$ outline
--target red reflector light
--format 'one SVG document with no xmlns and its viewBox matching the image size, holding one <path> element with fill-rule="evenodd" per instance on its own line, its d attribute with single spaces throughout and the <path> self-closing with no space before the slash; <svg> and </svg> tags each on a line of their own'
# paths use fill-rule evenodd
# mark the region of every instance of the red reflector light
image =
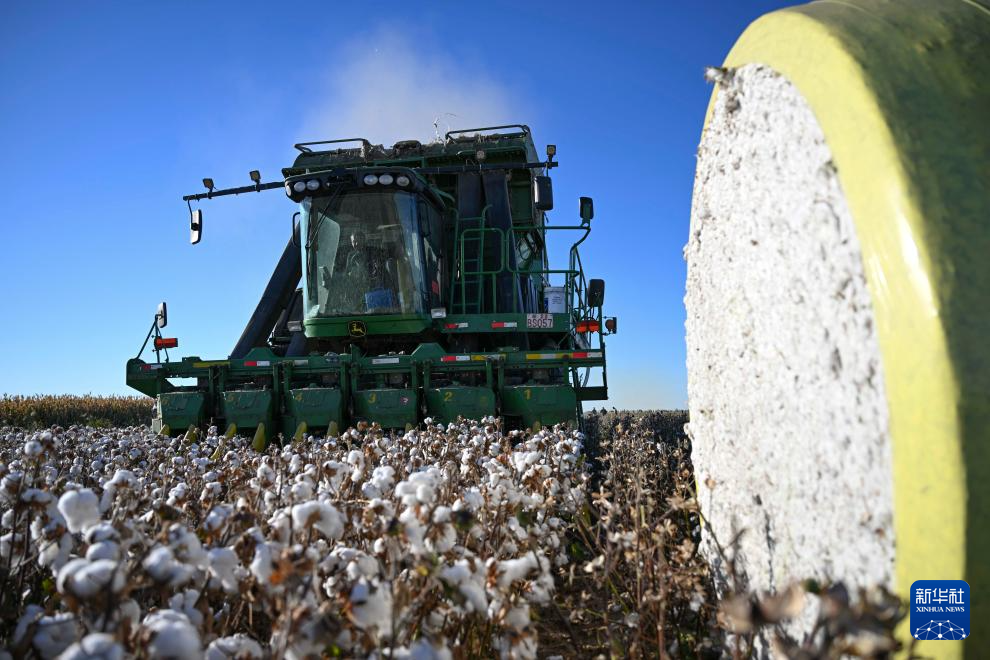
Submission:
<svg viewBox="0 0 990 660">
<path fill-rule="evenodd" d="M 596 320 L 585 320 L 577 322 L 576 326 L 576 332 L 581 333 L 596 332 L 600 331 L 600 322 Z"/>
<path fill-rule="evenodd" d="M 177 348 L 178 344 L 178 338 L 169 338 L 157 337 L 154 341 L 155 348 L 160 349 Z"/>
</svg>

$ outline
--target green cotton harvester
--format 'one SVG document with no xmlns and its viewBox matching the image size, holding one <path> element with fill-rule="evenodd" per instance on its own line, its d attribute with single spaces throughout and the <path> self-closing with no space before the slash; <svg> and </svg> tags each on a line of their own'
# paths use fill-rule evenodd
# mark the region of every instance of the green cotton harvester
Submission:
<svg viewBox="0 0 990 660">
<path fill-rule="evenodd" d="M 604 335 L 616 333 L 616 319 L 603 317 L 604 281 L 585 278 L 577 248 L 591 232 L 592 199 L 580 199 L 579 221 L 550 225 L 555 147 L 548 145 L 546 160 L 539 160 L 528 126 L 512 125 L 450 132 L 433 144 L 404 140 L 388 149 L 361 139 L 300 143 L 294 165 L 283 170 L 284 180 L 263 184 L 257 170 L 249 173 L 254 185 L 221 190 L 204 178 L 208 192 L 183 197 L 190 206 L 191 243 L 200 242 L 204 216 L 191 203 L 227 195 L 281 188 L 299 208 L 290 238 L 255 311 L 228 359 L 168 358 L 178 340 L 160 335 L 168 317 L 162 302 L 140 353 L 126 364 L 127 385 L 156 399 L 155 430 L 167 433 L 213 424 L 232 432 L 253 433 L 257 444 L 277 434 L 335 433 L 353 423 L 376 422 L 385 428 L 409 429 L 428 417 L 438 422 L 501 416 L 507 428 L 537 428 L 559 423 L 580 424 L 583 401 L 607 399 Z M 550 268 L 546 241 L 553 232 L 573 232 L 567 268 Z M 152 363 L 140 358 L 150 339 L 157 359 Z"/>
</svg>

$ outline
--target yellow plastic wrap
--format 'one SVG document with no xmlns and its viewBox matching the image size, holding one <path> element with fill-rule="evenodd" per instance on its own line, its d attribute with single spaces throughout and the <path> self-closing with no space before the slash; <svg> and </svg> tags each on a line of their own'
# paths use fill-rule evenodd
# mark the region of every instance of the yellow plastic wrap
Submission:
<svg viewBox="0 0 990 660">
<path fill-rule="evenodd" d="M 823 0 L 767 14 L 748 27 L 725 60 L 727 68 L 760 62 L 792 81 L 810 105 L 828 141 L 856 227 L 877 323 L 890 415 L 893 461 L 897 590 L 904 596 L 916 579 L 965 579 L 970 583 L 972 637 L 962 643 L 927 642 L 918 647 L 922 655 L 990 657 L 990 466 L 990 6 L 969 0 L 844 0 Z"/>
</svg>

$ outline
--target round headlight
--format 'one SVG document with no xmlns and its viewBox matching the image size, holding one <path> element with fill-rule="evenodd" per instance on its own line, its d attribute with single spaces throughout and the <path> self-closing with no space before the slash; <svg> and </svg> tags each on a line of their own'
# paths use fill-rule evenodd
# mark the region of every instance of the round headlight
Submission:
<svg viewBox="0 0 990 660">
<path fill-rule="evenodd" d="M 378 176 L 371 174 L 367 174 L 363 179 L 364 185 L 373 185 L 377 184 L 379 180 Z"/>
<path fill-rule="evenodd" d="M 399 175 L 395 180 L 396 184 L 401 187 L 405 187 L 409 185 L 410 181 L 409 177 L 403 175 Z"/>
<path fill-rule="evenodd" d="M 393 175 L 385 173 L 387 174 L 382 174 L 379 178 L 379 182 L 383 185 L 391 185 L 394 180 Z"/>
<path fill-rule="evenodd" d="M 315 191 L 319 189 L 320 185 L 320 181 L 315 179 L 311 179 L 306 182 L 306 188 L 310 191 Z"/>
<path fill-rule="evenodd" d="M 292 190 L 298 193 L 303 192 L 306 188 L 306 182 L 302 181 L 297 181 L 292 184 Z"/>
<path fill-rule="evenodd" d="M 291 197 L 292 193 L 292 185 L 286 181 L 285 186 L 286 195 Z"/>
</svg>

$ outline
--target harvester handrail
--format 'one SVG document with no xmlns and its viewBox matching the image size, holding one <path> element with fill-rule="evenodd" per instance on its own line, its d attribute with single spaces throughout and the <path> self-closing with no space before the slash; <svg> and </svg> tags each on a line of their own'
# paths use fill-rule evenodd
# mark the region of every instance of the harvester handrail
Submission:
<svg viewBox="0 0 990 660">
<path fill-rule="evenodd" d="M 310 146 L 329 144 L 334 144 L 352 142 L 362 142 L 362 151 L 370 150 L 372 145 L 366 138 L 347 138 L 331 140 L 306 142 L 297 143 L 292 146 L 302 153 L 312 153 L 312 149 L 307 148 Z"/>
<path fill-rule="evenodd" d="M 519 124 L 509 124 L 507 125 L 503 125 L 464 129 L 460 129 L 448 131 L 445 135 L 445 141 L 452 141 L 456 140 L 451 136 L 469 133 L 473 132 L 476 133 L 483 131 L 511 128 L 517 128 L 521 129 L 523 135 L 531 135 L 531 130 L 527 125 Z"/>
</svg>

